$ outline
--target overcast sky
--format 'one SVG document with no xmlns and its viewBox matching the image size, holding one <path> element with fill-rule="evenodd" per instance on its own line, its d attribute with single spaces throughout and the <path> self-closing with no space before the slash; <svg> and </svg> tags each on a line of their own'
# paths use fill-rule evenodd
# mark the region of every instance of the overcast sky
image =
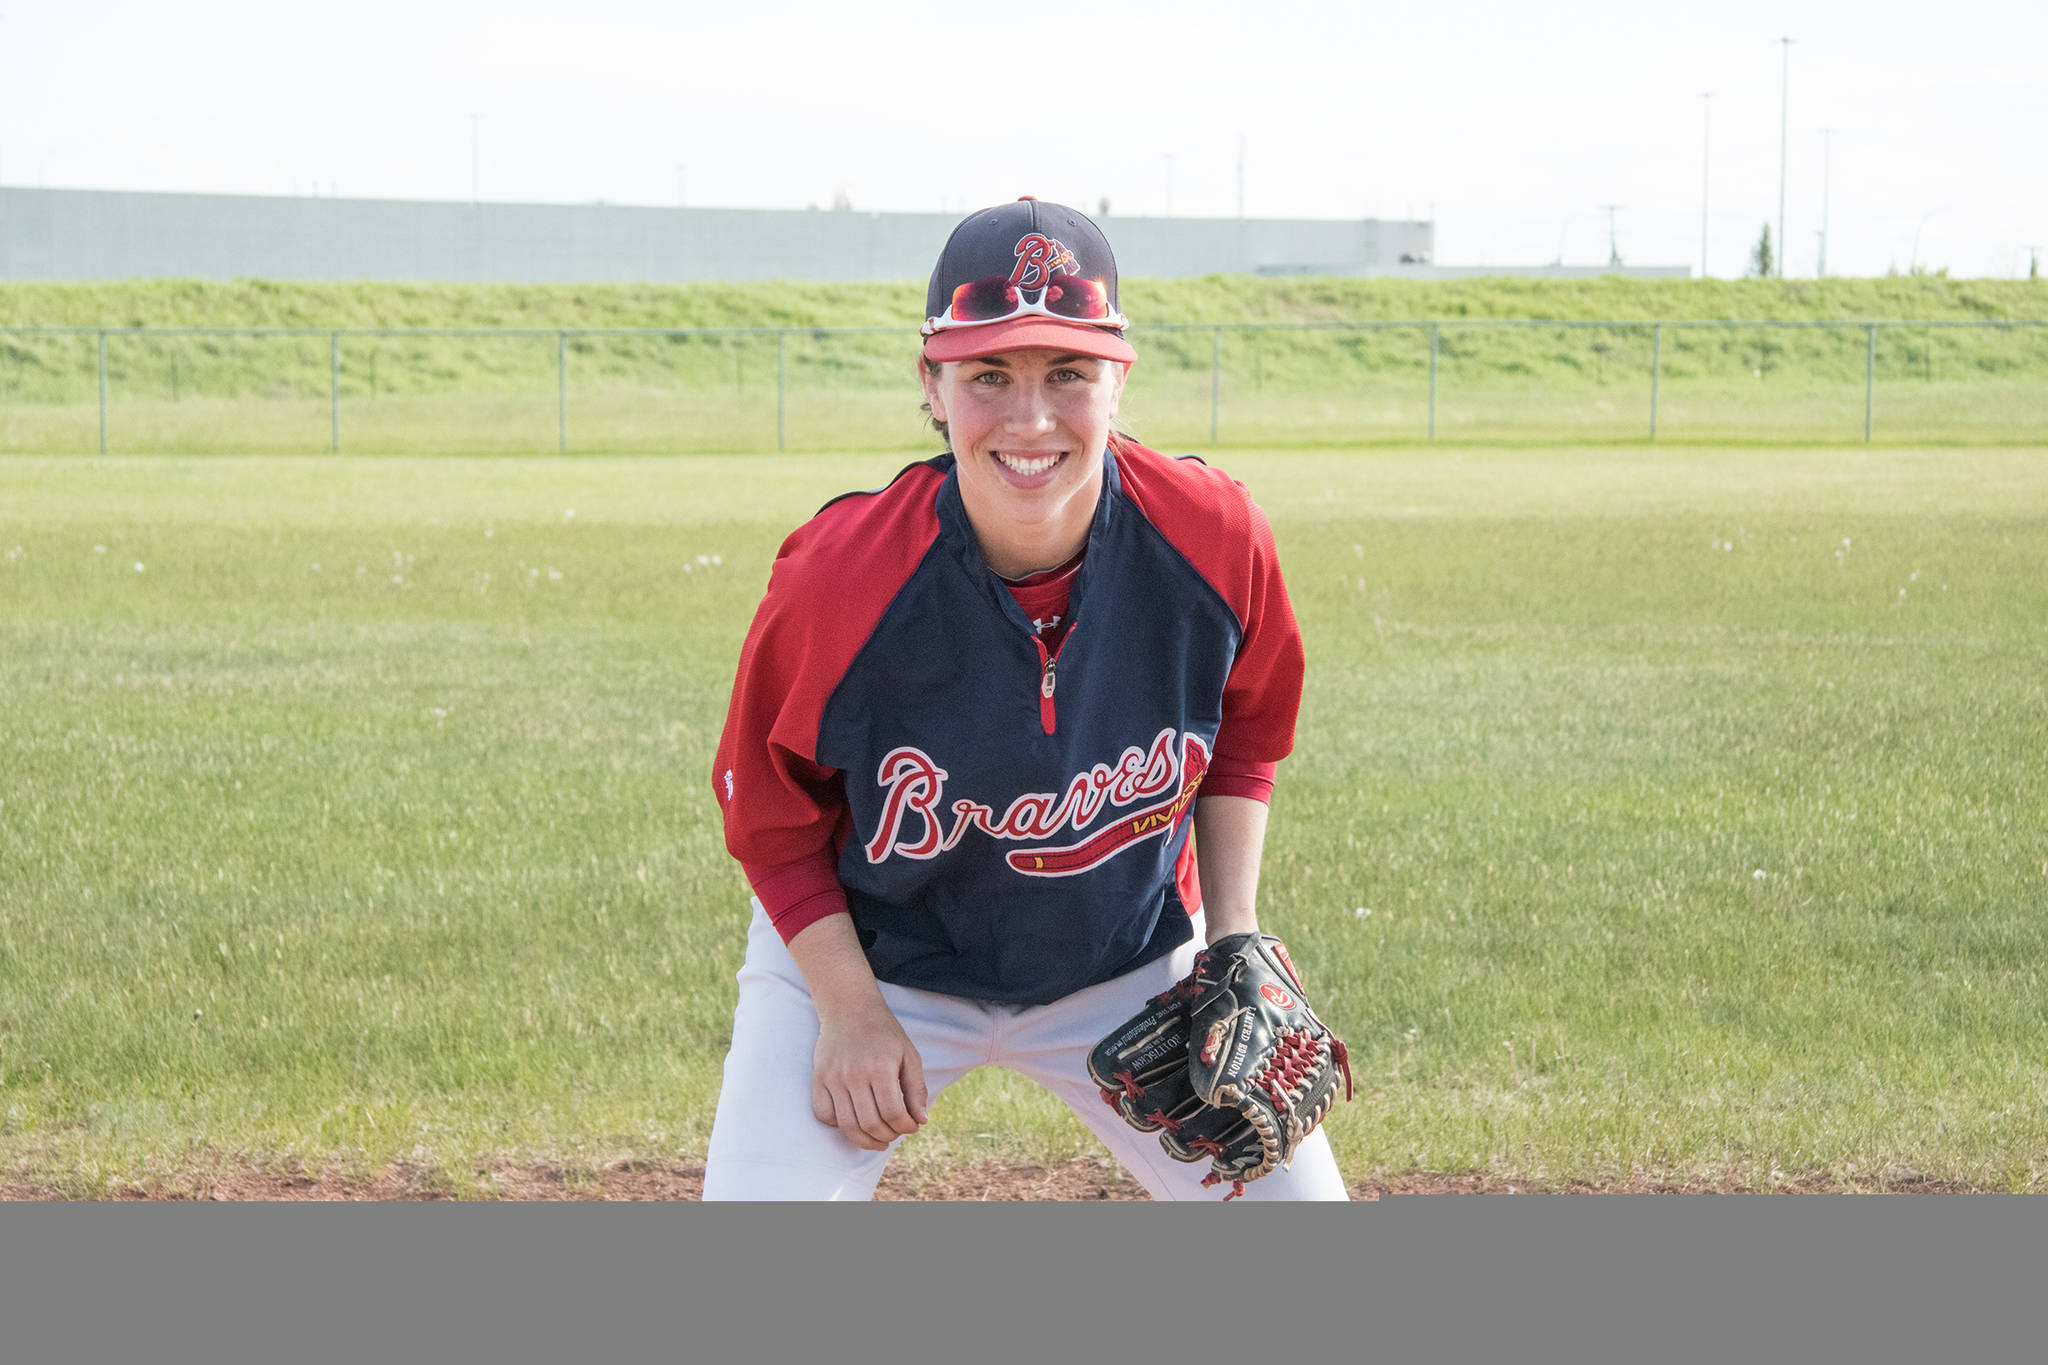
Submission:
<svg viewBox="0 0 2048 1365">
<path fill-rule="evenodd" d="M 1869 274 L 1918 264 L 1968 275 L 2024 275 L 2031 243 L 2048 255 L 2048 0 L 1571 2 L 1413 0 L 1405 5 L 1195 1 L 1082 4 L 692 3 L 363 0 L 305 6 L 237 0 L 0 0 L 0 185 L 468 200 L 474 113 L 479 191 L 485 200 L 804 208 L 845 195 L 856 208 L 960 212 L 1027 193 L 1116 214 L 1236 216 L 1242 146 L 1245 211 L 1253 216 L 1437 218 L 1440 263 L 1605 263 L 1609 204 L 1627 263 L 1700 265 L 1704 113 L 1710 121 L 1709 271 L 1738 275 L 1761 225 L 1779 216 L 1781 36 L 1790 36 L 1787 273 L 1813 275 L 1823 220 L 1823 128 L 1835 128 L 1827 169 L 1828 273 Z"/>
</svg>

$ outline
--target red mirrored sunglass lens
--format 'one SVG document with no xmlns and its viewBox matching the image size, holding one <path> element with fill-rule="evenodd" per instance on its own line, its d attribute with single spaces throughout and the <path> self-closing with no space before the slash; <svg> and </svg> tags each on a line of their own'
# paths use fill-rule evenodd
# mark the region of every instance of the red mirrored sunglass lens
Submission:
<svg viewBox="0 0 2048 1365">
<path fill-rule="evenodd" d="M 1081 320 L 1107 319 L 1112 313 L 1106 288 L 1101 281 L 1071 276 L 1059 276 L 1045 291 L 1042 304 L 1047 310 L 1060 316 Z"/>
<path fill-rule="evenodd" d="M 1007 316 L 1016 310 L 1020 298 L 1005 277 L 995 276 L 963 284 L 954 289 L 949 310 L 953 320 L 965 322 L 988 321 Z"/>
</svg>

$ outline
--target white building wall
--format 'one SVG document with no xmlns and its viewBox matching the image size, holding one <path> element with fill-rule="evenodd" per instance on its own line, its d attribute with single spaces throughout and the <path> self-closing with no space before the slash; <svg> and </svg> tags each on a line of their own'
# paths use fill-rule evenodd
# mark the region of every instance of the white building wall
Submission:
<svg viewBox="0 0 2048 1365">
<path fill-rule="evenodd" d="M 224 278 L 347 279 L 531 282 L 660 282 L 786 278 L 825 281 L 923 280 L 957 217 L 950 214 L 458 203 L 0 188 L 0 279 Z M 1124 274 L 1134 277 L 1183 277 L 1214 273 L 1359 275 L 1403 272 L 1403 255 L 1426 262 L 1433 254 L 1433 224 L 1425 222 L 1115 217 L 1103 220 Z"/>
</svg>

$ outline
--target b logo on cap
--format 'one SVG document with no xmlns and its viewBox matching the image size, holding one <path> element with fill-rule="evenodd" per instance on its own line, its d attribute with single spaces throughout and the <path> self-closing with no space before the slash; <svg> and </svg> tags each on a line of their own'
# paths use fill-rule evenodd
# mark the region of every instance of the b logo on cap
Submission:
<svg viewBox="0 0 2048 1365">
<path fill-rule="evenodd" d="M 1013 250 L 1018 259 L 1008 282 L 1012 288 L 1034 290 L 1043 287 L 1053 275 L 1062 271 L 1078 274 L 1078 262 L 1072 251 L 1062 243 L 1037 233 L 1031 233 L 1019 239 Z"/>
</svg>

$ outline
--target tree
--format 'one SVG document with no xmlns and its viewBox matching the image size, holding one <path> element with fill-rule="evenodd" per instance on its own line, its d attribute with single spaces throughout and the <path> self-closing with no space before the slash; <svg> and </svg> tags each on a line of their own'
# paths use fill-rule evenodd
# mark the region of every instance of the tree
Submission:
<svg viewBox="0 0 2048 1365">
<path fill-rule="evenodd" d="M 1769 222 L 1764 222 L 1759 238 L 1752 248 L 1748 273 L 1752 276 L 1765 279 L 1771 278 L 1774 267 L 1774 256 Z"/>
</svg>

